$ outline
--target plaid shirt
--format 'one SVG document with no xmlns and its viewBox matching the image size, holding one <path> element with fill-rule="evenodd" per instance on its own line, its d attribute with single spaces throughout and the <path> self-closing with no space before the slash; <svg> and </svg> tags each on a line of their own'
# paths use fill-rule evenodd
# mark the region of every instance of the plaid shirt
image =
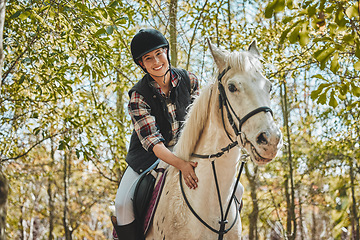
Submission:
<svg viewBox="0 0 360 240">
<path fill-rule="evenodd" d="M 157 143 L 162 142 L 166 142 L 160 131 L 153 115 L 150 114 L 151 110 L 149 105 L 145 102 L 145 98 L 137 92 L 135 90 L 130 97 L 130 101 L 128 105 L 128 110 L 131 117 L 134 128 L 144 149 L 148 151 L 152 149 Z M 171 117 L 172 135 L 173 137 L 168 146 L 173 146 L 177 142 L 179 131 L 180 122 L 176 120 L 176 105 L 170 101 L 166 101 L 167 103 L 168 111 Z M 197 77 L 188 71 L 190 80 L 191 88 L 191 94 L 193 97 L 199 95 L 199 86 Z M 171 84 L 173 89 L 179 83 L 177 75 L 171 72 Z M 154 88 L 166 99 L 165 93 L 161 89 L 161 88 L 156 81 L 152 81 L 151 83 Z"/>
</svg>

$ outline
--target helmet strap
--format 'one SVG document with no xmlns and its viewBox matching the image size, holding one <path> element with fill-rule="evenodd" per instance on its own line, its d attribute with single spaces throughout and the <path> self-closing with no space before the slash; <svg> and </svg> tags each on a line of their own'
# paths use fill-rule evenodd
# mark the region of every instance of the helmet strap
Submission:
<svg viewBox="0 0 360 240">
<path fill-rule="evenodd" d="M 164 75 L 158 75 L 160 76 L 154 75 L 149 73 L 149 75 L 156 77 L 163 77 L 163 82 L 165 85 L 166 77 L 167 73 L 171 70 L 171 66 L 169 63 L 169 68 L 168 69 Z"/>
</svg>

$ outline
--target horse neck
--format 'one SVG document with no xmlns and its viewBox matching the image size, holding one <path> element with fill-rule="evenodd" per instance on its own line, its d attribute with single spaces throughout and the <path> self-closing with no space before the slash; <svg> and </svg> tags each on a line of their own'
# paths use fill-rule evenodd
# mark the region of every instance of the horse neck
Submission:
<svg viewBox="0 0 360 240">
<path fill-rule="evenodd" d="M 237 164 L 240 153 L 239 149 L 236 147 L 225 153 L 220 158 L 211 159 L 194 159 L 200 163 L 196 172 L 202 184 L 200 185 L 201 189 L 208 192 L 211 187 L 214 191 L 215 183 L 211 161 L 213 160 L 219 185 L 221 191 L 222 199 L 226 200 L 231 195 L 237 170 Z M 227 136 L 221 118 L 221 111 L 220 111 L 217 103 L 213 102 L 210 105 L 212 109 L 210 109 L 208 118 L 203 131 L 200 137 L 196 148 L 195 149 L 195 153 L 202 154 L 212 154 L 220 151 L 229 144 L 231 143 L 230 139 Z M 216 95 L 210 99 L 218 99 Z M 216 92 L 212 94 L 217 94 L 217 90 Z"/>
</svg>

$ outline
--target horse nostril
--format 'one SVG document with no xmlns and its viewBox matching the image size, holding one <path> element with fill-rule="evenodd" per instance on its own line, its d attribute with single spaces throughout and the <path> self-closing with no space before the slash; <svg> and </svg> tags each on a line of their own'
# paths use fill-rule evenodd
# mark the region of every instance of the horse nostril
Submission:
<svg viewBox="0 0 360 240">
<path fill-rule="evenodd" d="M 267 134 L 264 132 L 262 132 L 257 138 L 256 142 L 260 145 L 261 144 L 265 145 L 268 144 Z"/>
</svg>

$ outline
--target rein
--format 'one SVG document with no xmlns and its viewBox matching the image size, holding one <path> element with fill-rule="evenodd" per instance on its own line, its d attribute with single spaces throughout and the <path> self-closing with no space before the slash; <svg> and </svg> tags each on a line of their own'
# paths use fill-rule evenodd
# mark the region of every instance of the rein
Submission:
<svg viewBox="0 0 360 240">
<path fill-rule="evenodd" d="M 225 107 L 227 113 L 227 117 L 229 122 L 233 129 L 236 136 L 237 137 L 242 133 L 241 130 L 243 124 L 250 118 L 258 113 L 263 112 L 269 112 L 273 114 L 272 110 L 268 107 L 261 107 L 257 108 L 246 115 L 241 119 L 237 116 L 226 95 L 224 87 L 221 81 L 224 75 L 230 70 L 230 66 L 225 69 L 218 75 L 218 79 L 219 99 L 223 126 L 226 133 L 231 142 L 229 145 L 223 148 L 218 152 L 214 154 L 209 154 L 207 155 L 192 153 L 191 156 L 199 158 L 206 158 L 208 159 L 221 157 L 225 152 L 229 152 L 235 146 L 239 145 L 238 141 L 234 141 L 231 137 L 226 128 L 225 124 L 223 107 Z M 179 170 L 179 178 L 181 191 L 186 204 L 195 217 L 204 225 L 209 229 L 219 235 L 218 240 L 222 240 L 224 235 L 225 234 L 232 229 L 236 222 L 239 214 L 238 210 L 236 210 L 236 216 L 234 221 L 231 226 L 227 229 L 225 229 L 225 226 L 228 222 L 227 218 L 230 208 L 232 202 L 235 198 L 235 194 L 240 178 L 242 171 L 246 161 L 245 160 L 249 155 L 245 154 L 241 156 L 243 160 L 241 164 L 236 182 L 229 202 L 226 210 L 225 215 L 223 210 L 220 191 L 216 171 L 215 164 L 215 160 L 211 161 L 217 192 L 220 207 L 221 215 L 221 220 L 219 221 L 220 227 L 218 231 L 205 222 L 195 211 L 190 204 L 186 196 L 183 188 L 182 179 L 181 180 L 182 174 Z M 233 119 L 232 114 L 235 116 L 239 123 L 239 127 L 237 127 Z M 240 135 L 241 145 L 244 146 L 243 140 Z M 236 201 L 234 201 L 236 206 L 237 206 Z"/>
<path fill-rule="evenodd" d="M 245 154 L 241 156 L 243 160 L 241 164 L 236 182 L 233 190 L 231 199 L 230 200 L 226 209 L 225 216 L 223 210 L 220 192 L 216 171 L 215 165 L 215 161 L 212 161 L 212 167 L 215 181 L 221 214 L 221 219 L 219 222 L 220 226 L 220 230 L 217 230 L 212 227 L 201 218 L 192 207 L 188 200 L 184 191 L 183 185 L 182 182 L 182 174 L 180 170 L 179 173 L 179 179 L 181 192 L 186 204 L 195 217 L 204 225 L 209 229 L 215 233 L 219 235 L 218 240 L 222 240 L 224 235 L 225 234 L 231 230 L 235 224 L 237 220 L 239 215 L 239 210 L 238 212 L 239 207 L 236 201 L 234 201 L 236 208 L 236 215 L 234 220 L 231 226 L 227 229 L 225 229 L 225 226 L 228 222 L 227 217 L 230 210 L 231 204 L 232 201 L 235 200 L 235 194 L 240 178 L 244 166 L 246 162 L 246 160 L 245 160 L 248 156 L 249 155 Z"/>
</svg>

